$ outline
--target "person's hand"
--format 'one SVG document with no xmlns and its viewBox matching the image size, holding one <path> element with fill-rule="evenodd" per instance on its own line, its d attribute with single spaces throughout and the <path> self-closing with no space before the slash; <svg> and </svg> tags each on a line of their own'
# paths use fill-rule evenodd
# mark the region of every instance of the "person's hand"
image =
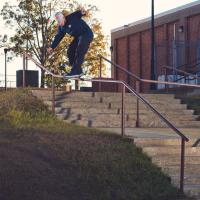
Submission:
<svg viewBox="0 0 200 200">
<path fill-rule="evenodd" d="M 52 54 L 53 50 L 50 46 L 47 50 L 48 53 L 51 54 Z"/>
<path fill-rule="evenodd" d="M 90 14 L 89 10 L 85 10 L 83 11 L 84 13 L 85 18 L 86 17 L 90 17 L 91 16 L 91 12 Z"/>
<path fill-rule="evenodd" d="M 87 10 L 84 8 L 80 6 L 79 5 L 78 10 L 80 10 L 85 17 L 89 17 L 90 15 L 89 10 Z"/>
</svg>

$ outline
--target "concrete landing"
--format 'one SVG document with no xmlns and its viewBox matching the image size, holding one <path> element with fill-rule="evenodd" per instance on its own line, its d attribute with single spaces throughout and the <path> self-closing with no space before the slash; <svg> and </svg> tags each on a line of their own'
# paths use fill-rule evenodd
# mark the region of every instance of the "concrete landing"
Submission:
<svg viewBox="0 0 200 200">
<path fill-rule="evenodd" d="M 174 138 L 180 138 L 175 132 L 168 128 L 126 128 L 125 131 L 125 135 L 130 137 L 137 138 L 157 138 L 161 139 Z M 198 128 L 180 128 L 179 130 L 186 136 L 190 139 L 199 139 L 200 137 L 200 129 Z M 119 128 L 98 128 L 98 129 L 107 131 L 112 132 L 117 134 L 121 134 L 121 129 Z"/>
</svg>

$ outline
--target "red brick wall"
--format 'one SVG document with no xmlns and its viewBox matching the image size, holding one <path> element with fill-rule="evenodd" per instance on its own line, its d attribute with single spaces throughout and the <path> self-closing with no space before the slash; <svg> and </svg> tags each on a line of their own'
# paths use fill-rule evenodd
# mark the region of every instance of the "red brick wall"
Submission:
<svg viewBox="0 0 200 200">
<path fill-rule="evenodd" d="M 140 68 L 141 68 L 140 64 L 141 58 L 140 59 L 141 53 L 141 46 L 140 37 L 140 33 L 135 33 L 137 34 L 130 35 L 129 40 L 129 62 L 130 72 L 140 77 Z M 135 83 L 136 83 L 135 79 L 131 78 L 129 84 L 133 87 L 135 88 Z"/>
<path fill-rule="evenodd" d="M 150 79 L 151 69 L 151 39 L 150 34 L 151 34 L 149 30 L 141 33 L 141 41 L 142 39 L 141 46 L 142 50 L 141 63 L 141 77 L 144 79 Z M 145 84 L 143 83 L 141 87 L 144 92 L 149 90 L 149 84 Z"/>
<path fill-rule="evenodd" d="M 134 74 L 139 76 L 144 79 L 150 79 L 151 77 L 151 31 L 147 29 L 145 30 L 134 33 L 130 33 L 124 37 L 122 37 L 124 33 L 123 31 L 120 38 L 115 39 L 116 48 L 114 49 L 115 57 L 115 62 L 127 69 Z M 173 66 L 173 48 L 174 32 L 175 30 L 176 40 L 188 40 L 190 44 L 192 42 L 197 42 L 197 40 L 200 40 L 200 14 L 186 18 L 180 17 L 180 19 L 176 19 L 170 22 L 163 23 L 156 27 L 156 32 L 155 36 L 156 42 L 156 59 L 157 75 L 163 74 L 161 70 L 163 65 Z M 194 47 L 186 48 L 181 49 L 182 55 L 181 62 L 186 64 L 187 56 L 190 63 L 196 59 L 197 53 Z M 115 77 L 120 80 L 124 80 L 128 82 L 131 86 L 135 87 L 135 81 L 122 72 L 118 71 Z M 142 84 L 141 86 L 142 92 L 148 91 L 151 85 L 147 84 Z M 184 25 L 184 33 L 179 33 L 178 30 L 180 25 Z"/>
<path fill-rule="evenodd" d="M 173 56 L 173 48 L 174 32 L 174 27 L 175 23 L 178 23 L 176 22 L 171 22 L 173 23 L 169 23 L 167 26 L 167 53 L 168 51 L 167 56 L 167 65 L 172 66 L 173 64 L 173 58 L 172 60 Z"/>
<path fill-rule="evenodd" d="M 95 92 L 101 92 L 99 91 L 106 92 L 116 92 L 117 90 L 117 85 L 114 83 L 106 83 L 92 82 L 92 91 Z M 106 80 L 106 78 L 102 78 L 105 80 Z"/>
<path fill-rule="evenodd" d="M 128 60 L 127 57 L 128 59 L 127 52 L 127 37 L 123 37 L 125 38 L 121 38 L 117 39 L 116 44 L 117 48 L 116 63 L 118 64 L 125 69 L 127 69 Z M 127 74 L 121 70 L 119 69 L 117 70 L 116 71 L 116 78 L 119 80 L 123 80 L 127 82 Z M 120 89 L 122 87 L 119 87 L 119 91 Z"/>
<path fill-rule="evenodd" d="M 190 47 L 188 53 L 188 62 L 191 63 L 195 60 L 196 60 L 196 54 L 197 56 L 196 48 L 194 48 L 194 44 L 193 43 L 198 40 L 200 40 L 200 15 L 194 15 L 196 16 L 192 16 L 187 19 L 187 27 L 188 25 L 187 29 L 191 31 L 188 31 L 187 37 L 189 44 L 190 42 Z"/>
<path fill-rule="evenodd" d="M 156 50 L 155 48 L 156 54 L 156 59 L 155 57 L 157 75 L 161 75 L 162 74 L 162 70 L 161 72 L 163 66 L 167 64 L 166 57 L 166 36 L 165 32 L 166 30 L 164 25 L 157 27 L 156 30 L 156 35 L 155 33 L 156 40 L 155 38 L 156 42 Z"/>
<path fill-rule="evenodd" d="M 150 29 L 142 32 L 136 33 L 116 40 L 116 58 L 115 62 L 120 65 L 126 69 L 128 69 L 134 74 L 144 79 L 151 79 L 151 34 Z M 163 25 L 156 28 L 156 47 L 157 45 L 156 52 L 156 58 L 157 74 L 160 75 L 162 66 L 167 65 L 172 65 L 172 47 L 174 36 L 174 23 L 178 22 L 174 22 L 167 25 Z M 126 74 L 118 70 L 115 77 L 120 80 L 124 80 L 128 82 L 129 79 L 129 84 L 135 88 L 135 83 L 134 79 L 128 78 Z M 150 84 L 145 84 L 141 84 L 141 88 L 143 92 L 149 90 Z M 129 43 L 127 46 L 127 41 Z"/>
</svg>

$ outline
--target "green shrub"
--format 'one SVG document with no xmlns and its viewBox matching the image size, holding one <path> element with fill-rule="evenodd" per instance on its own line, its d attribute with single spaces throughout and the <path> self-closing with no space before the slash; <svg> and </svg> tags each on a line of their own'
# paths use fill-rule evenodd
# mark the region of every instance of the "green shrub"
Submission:
<svg viewBox="0 0 200 200">
<path fill-rule="evenodd" d="M 0 114 L 3 115 L 4 115 L 14 110 L 26 112 L 35 113 L 40 112 L 44 112 L 42 111 L 48 112 L 47 106 L 44 105 L 42 101 L 38 100 L 37 98 L 32 95 L 31 91 L 27 90 L 28 89 L 22 90 L 23 89 L 18 89 L 16 90 L 12 90 L 5 92 L 0 93 Z"/>
</svg>

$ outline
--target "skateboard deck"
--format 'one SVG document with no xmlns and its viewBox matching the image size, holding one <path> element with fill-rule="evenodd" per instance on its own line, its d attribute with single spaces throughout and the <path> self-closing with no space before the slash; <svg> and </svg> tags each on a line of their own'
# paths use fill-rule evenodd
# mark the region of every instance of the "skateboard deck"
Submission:
<svg viewBox="0 0 200 200">
<path fill-rule="evenodd" d="M 80 80 L 78 81 L 90 80 L 93 78 L 89 76 L 84 74 L 84 75 L 77 77 L 72 77 L 74 76 L 70 77 L 68 77 L 62 76 L 67 80 Z"/>
</svg>

